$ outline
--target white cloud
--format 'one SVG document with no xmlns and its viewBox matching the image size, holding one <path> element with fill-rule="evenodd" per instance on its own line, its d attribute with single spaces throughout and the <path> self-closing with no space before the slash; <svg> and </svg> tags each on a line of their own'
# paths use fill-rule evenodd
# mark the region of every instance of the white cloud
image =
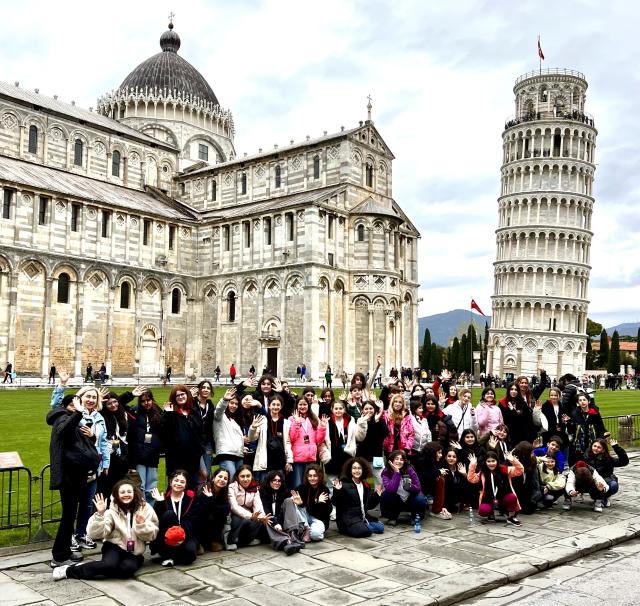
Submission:
<svg viewBox="0 0 640 606">
<path fill-rule="evenodd" d="M 314 136 L 352 126 L 366 117 L 366 95 L 374 97 L 373 119 L 397 158 L 394 164 L 394 196 L 423 232 L 418 254 L 423 301 L 420 315 L 467 307 L 472 296 L 488 314 L 493 286 L 494 247 L 501 154 L 501 133 L 505 118 L 513 113 L 512 87 L 517 75 L 538 67 L 535 41 L 540 33 L 548 67 L 566 67 L 584 71 L 590 84 L 587 105 L 599 129 L 597 160 L 590 314 L 607 324 L 633 318 L 640 281 L 636 235 L 640 230 L 637 208 L 640 125 L 636 119 L 638 88 L 635 76 L 640 59 L 636 30 L 640 7 L 618 0 L 604 4 L 590 0 L 563 4 L 546 0 L 530 3 L 462 0 L 454 3 L 413 1 L 333 0 L 317 3 L 284 0 L 231 2 L 183 1 L 176 10 L 175 26 L 183 41 L 180 54 L 196 66 L 211 84 L 223 106 L 233 110 L 237 127 L 236 148 L 239 154 Z M 3 35 L 0 41 L 0 77 L 88 107 L 103 93 L 117 86 L 136 65 L 159 50 L 158 38 L 166 26 L 169 8 L 147 0 L 91 6 L 85 2 L 22 2 L 3 5 Z"/>
</svg>

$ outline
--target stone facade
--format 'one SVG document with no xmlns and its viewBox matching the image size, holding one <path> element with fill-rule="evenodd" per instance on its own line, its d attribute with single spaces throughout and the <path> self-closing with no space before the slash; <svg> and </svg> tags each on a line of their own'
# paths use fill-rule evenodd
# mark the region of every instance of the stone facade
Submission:
<svg viewBox="0 0 640 606">
<path fill-rule="evenodd" d="M 499 199 L 499 224 L 496 233 L 497 256 L 494 264 L 495 284 L 492 300 L 493 318 L 488 351 L 487 372 L 503 376 L 507 373 L 533 375 L 541 366 L 555 377 L 567 373 L 581 374 L 585 369 L 588 290 L 592 216 L 594 201 L 592 187 L 595 168 L 595 145 L 597 132 L 593 120 L 584 110 L 587 82 L 581 73 L 570 70 L 551 69 L 533 72 L 518 78 L 514 87 L 516 115 L 507 121 L 503 135 L 503 163 L 501 171 L 501 195 Z"/>
<path fill-rule="evenodd" d="M 180 91 L 152 88 L 115 91 L 101 98 L 96 113 L 0 82 L 0 360 L 12 361 L 18 374 L 45 375 L 51 363 L 80 375 L 90 361 L 96 369 L 104 361 L 110 375 L 160 376 L 167 365 L 177 374 L 211 376 L 217 364 L 226 372 L 232 361 L 242 374 L 252 365 L 290 377 L 304 361 L 313 377 L 321 376 L 328 363 L 334 371 L 369 371 L 377 353 L 383 354 L 385 373 L 392 366 L 417 365 L 417 231 L 392 197 L 392 155 L 370 118 L 353 128 L 243 158 L 235 157 L 231 113 Z"/>
</svg>

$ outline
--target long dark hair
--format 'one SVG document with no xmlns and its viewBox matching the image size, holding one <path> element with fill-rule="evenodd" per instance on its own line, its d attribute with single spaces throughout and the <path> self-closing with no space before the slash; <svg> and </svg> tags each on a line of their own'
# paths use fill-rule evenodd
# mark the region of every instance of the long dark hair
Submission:
<svg viewBox="0 0 640 606">
<path fill-rule="evenodd" d="M 527 441 L 521 441 L 513 448 L 513 454 L 516 456 L 523 466 L 526 472 L 531 472 L 537 468 L 537 459 L 533 453 L 534 449 L 533 445 Z"/>
<path fill-rule="evenodd" d="M 146 502 L 142 492 L 131 480 L 124 479 L 117 481 L 113 488 L 111 494 L 112 500 L 122 511 L 134 513 L 143 507 Z M 134 496 L 131 502 L 127 504 L 122 503 L 118 495 L 119 489 L 125 485 L 133 486 Z"/>
<path fill-rule="evenodd" d="M 259 491 L 260 489 L 261 500 L 264 495 L 263 503 L 267 507 L 265 501 L 282 501 L 290 495 L 285 482 L 285 474 L 279 470 L 273 470 L 269 472 L 260 485 Z M 275 477 L 280 477 L 281 481 L 280 487 L 276 490 L 272 488 L 270 483 Z"/>
<path fill-rule="evenodd" d="M 370 463 L 362 457 L 354 457 L 347 460 L 344 464 L 342 468 L 340 477 L 345 478 L 350 481 L 352 480 L 352 467 L 354 463 L 360 464 L 362 471 L 361 481 L 364 483 L 369 478 L 373 475 L 372 469 Z"/>
<path fill-rule="evenodd" d="M 137 414 L 143 413 L 146 415 L 150 425 L 155 427 L 160 424 L 162 416 L 162 411 L 155 400 L 151 390 L 146 389 L 146 391 L 139 396 L 136 410 Z M 142 399 L 144 398 L 151 401 L 151 405 L 149 409 L 145 409 Z"/>
<path fill-rule="evenodd" d="M 391 464 L 395 458 L 399 455 L 403 457 L 403 464 L 400 470 L 399 469 L 400 473 L 406 473 L 409 466 L 409 462 L 406 453 L 402 450 L 394 450 L 388 455 L 386 463 L 387 468 L 394 471 Z"/>
<path fill-rule="evenodd" d="M 213 474 L 209 483 L 209 487 L 214 497 L 219 498 L 225 501 L 228 499 L 228 487 L 232 480 L 230 472 L 225 468 L 219 467 L 217 471 Z M 227 477 L 227 484 L 224 488 L 219 491 L 221 492 L 216 495 L 214 485 L 214 480 L 219 473 L 226 473 Z"/>
<path fill-rule="evenodd" d="M 319 422 L 317 416 L 313 412 L 310 405 L 304 397 L 299 397 L 296 402 L 294 410 L 297 414 L 298 410 L 298 404 L 302 401 L 306 403 L 308 407 L 307 413 L 307 417 L 310 421 L 314 429 L 317 429 Z"/>
</svg>

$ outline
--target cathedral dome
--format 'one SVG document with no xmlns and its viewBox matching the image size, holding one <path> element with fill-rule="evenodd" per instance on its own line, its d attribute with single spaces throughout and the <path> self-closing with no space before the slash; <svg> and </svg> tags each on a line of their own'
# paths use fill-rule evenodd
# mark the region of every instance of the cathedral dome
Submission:
<svg viewBox="0 0 640 606">
<path fill-rule="evenodd" d="M 217 98 L 210 86 L 200 72 L 187 61 L 177 54 L 181 44 L 179 35 L 173 30 L 173 23 L 169 23 L 169 29 L 160 36 L 161 52 L 151 57 L 137 66 L 122 82 L 120 89 L 128 90 L 132 88 L 165 90 L 173 94 L 181 93 L 182 97 L 189 95 L 219 106 Z"/>
</svg>

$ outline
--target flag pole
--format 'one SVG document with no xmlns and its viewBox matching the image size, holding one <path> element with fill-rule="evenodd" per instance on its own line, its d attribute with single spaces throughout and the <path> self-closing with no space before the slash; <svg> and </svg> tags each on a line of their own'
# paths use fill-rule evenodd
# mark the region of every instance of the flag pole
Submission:
<svg viewBox="0 0 640 606">
<path fill-rule="evenodd" d="M 541 76 L 541 67 L 542 57 L 540 56 L 540 52 L 538 52 L 539 60 L 539 73 Z M 540 49 L 541 48 L 540 43 L 540 35 L 538 35 L 538 49 Z"/>
</svg>

